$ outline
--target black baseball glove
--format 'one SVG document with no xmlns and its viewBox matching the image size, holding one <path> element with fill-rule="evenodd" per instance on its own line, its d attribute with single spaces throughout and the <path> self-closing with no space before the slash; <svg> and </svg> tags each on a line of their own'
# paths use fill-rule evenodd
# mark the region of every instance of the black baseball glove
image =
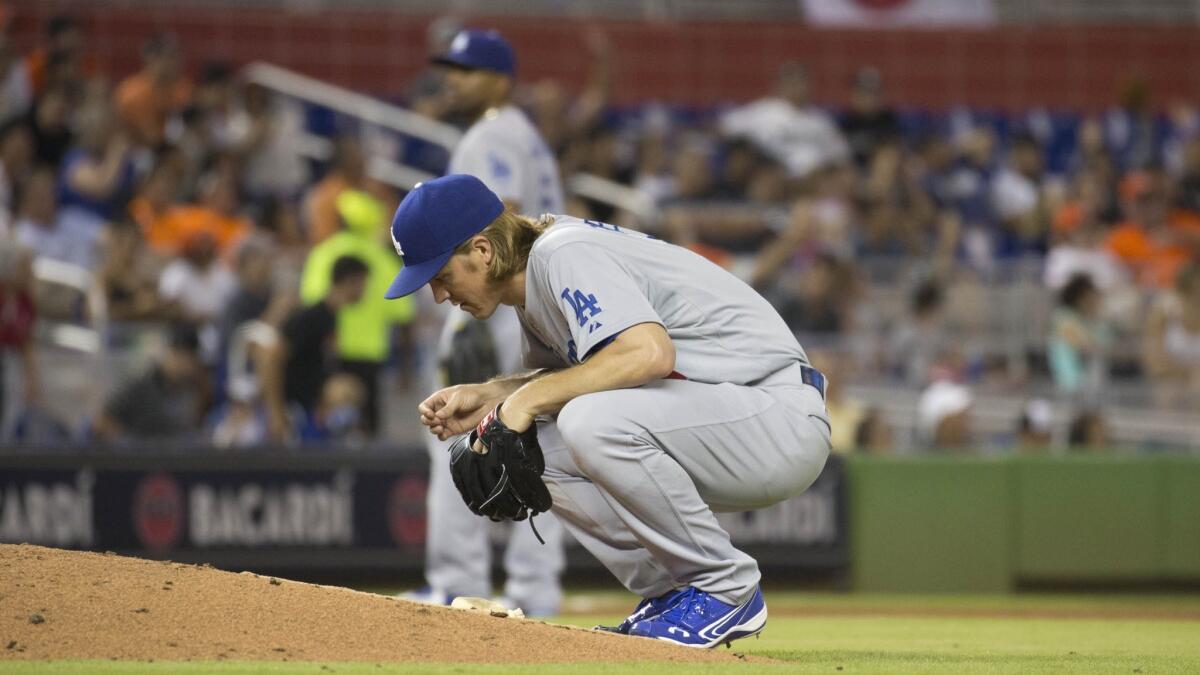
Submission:
<svg viewBox="0 0 1200 675">
<path fill-rule="evenodd" d="M 439 359 L 440 371 L 446 386 L 468 383 L 478 383 L 487 381 L 501 372 L 492 335 L 486 322 L 467 318 L 458 327 L 454 333 L 447 353 Z"/>
<path fill-rule="evenodd" d="M 523 433 L 514 432 L 500 421 L 500 405 L 484 418 L 473 432 L 461 436 L 450 446 L 450 462 L 451 474 L 456 487 L 472 512 L 497 522 L 507 520 L 520 521 L 529 518 L 532 526 L 532 517 L 551 509 L 552 499 L 541 477 L 544 471 L 544 459 L 537 438 L 536 425 Z M 481 454 L 470 449 L 478 439 L 486 451 Z M 534 533 L 541 540 L 535 526 Z"/>
</svg>

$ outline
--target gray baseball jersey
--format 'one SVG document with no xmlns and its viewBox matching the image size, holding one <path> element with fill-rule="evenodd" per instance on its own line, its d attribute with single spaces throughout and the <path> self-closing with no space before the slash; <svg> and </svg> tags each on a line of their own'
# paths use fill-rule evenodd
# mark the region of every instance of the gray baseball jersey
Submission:
<svg viewBox="0 0 1200 675">
<path fill-rule="evenodd" d="M 518 205 L 521 212 L 530 214 L 557 213 L 563 210 L 564 200 L 557 164 L 554 156 L 524 113 L 512 104 L 489 111 L 469 129 L 452 154 L 447 173 L 463 173 L 476 176 L 503 200 Z"/>
<path fill-rule="evenodd" d="M 791 365 L 808 363 L 805 353 L 783 320 L 769 303 L 745 283 L 723 269 L 691 251 L 618 226 L 561 215 L 533 245 L 527 267 L 525 308 L 521 311 L 527 367 L 558 367 L 580 363 L 627 328 L 647 321 L 663 325 L 675 346 L 677 374 L 696 382 L 753 385 Z"/>
</svg>

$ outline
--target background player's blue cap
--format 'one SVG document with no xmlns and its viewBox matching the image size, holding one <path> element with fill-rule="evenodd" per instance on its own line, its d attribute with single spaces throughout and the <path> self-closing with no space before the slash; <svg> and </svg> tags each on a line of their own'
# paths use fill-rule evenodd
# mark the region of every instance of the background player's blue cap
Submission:
<svg viewBox="0 0 1200 675">
<path fill-rule="evenodd" d="M 488 70 L 515 77 L 515 56 L 509 43 L 495 30 L 463 30 L 456 35 L 447 52 L 434 58 L 434 63 L 472 69 Z"/>
<path fill-rule="evenodd" d="M 397 252 L 404 261 L 404 267 L 394 280 L 385 295 L 386 299 L 395 299 L 413 293 L 431 280 L 446 263 L 460 244 L 481 231 L 504 211 L 504 203 L 476 177 L 463 174 L 452 174 L 419 184 L 410 191 L 396 210 L 391 226 L 391 236 Z"/>
</svg>

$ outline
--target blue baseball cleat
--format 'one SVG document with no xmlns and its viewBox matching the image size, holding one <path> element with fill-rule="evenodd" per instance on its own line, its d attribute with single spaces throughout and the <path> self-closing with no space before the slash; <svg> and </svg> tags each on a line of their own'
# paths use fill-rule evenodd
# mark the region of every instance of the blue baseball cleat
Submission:
<svg viewBox="0 0 1200 675">
<path fill-rule="evenodd" d="M 751 598 L 738 606 L 723 603 L 707 593 L 693 587 L 684 589 L 672 607 L 657 617 L 636 621 L 630 628 L 629 635 L 653 638 L 691 647 L 710 648 L 757 634 L 764 628 L 767 617 L 767 610 L 760 588 L 756 588 Z"/>
<path fill-rule="evenodd" d="M 618 626 L 595 626 L 594 630 L 624 634 L 629 634 L 631 626 L 636 622 L 650 619 L 658 616 L 672 607 L 676 600 L 680 599 L 690 588 L 674 590 L 655 598 L 644 599 L 637 605 L 632 613 Z"/>
</svg>

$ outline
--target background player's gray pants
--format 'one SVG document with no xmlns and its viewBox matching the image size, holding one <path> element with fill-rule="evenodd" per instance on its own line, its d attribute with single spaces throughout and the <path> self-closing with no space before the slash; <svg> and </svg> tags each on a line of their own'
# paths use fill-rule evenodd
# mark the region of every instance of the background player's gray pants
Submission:
<svg viewBox="0 0 1200 675">
<path fill-rule="evenodd" d="M 797 366 L 772 376 L 772 385 L 757 387 L 663 379 L 641 387 L 579 396 L 564 407 L 555 422 L 543 423 L 538 430 L 547 465 L 545 479 L 554 500 L 554 512 L 575 538 L 590 551 L 632 592 L 644 598 L 656 597 L 682 586 L 693 585 L 732 605 L 748 599 L 761 578 L 755 561 L 732 545 L 728 535 L 719 525 L 713 511 L 740 511 L 764 507 L 800 493 L 818 477 L 830 450 L 829 426 L 823 399 L 816 389 L 802 383 Z"/>
<path fill-rule="evenodd" d="M 496 524 L 472 513 L 466 506 L 453 484 L 448 465 L 448 442 L 429 435 L 428 447 L 431 461 L 430 481 L 427 498 L 426 580 L 430 586 L 453 594 L 486 597 L 492 596 L 489 532 L 494 527 L 511 527 L 503 561 L 507 577 L 504 594 L 518 602 L 527 613 L 534 615 L 554 614 L 558 612 L 562 594 L 559 578 L 564 566 L 562 525 L 552 513 L 536 516 L 536 525 L 545 542 L 544 546 L 537 541 L 527 522 Z"/>
</svg>

